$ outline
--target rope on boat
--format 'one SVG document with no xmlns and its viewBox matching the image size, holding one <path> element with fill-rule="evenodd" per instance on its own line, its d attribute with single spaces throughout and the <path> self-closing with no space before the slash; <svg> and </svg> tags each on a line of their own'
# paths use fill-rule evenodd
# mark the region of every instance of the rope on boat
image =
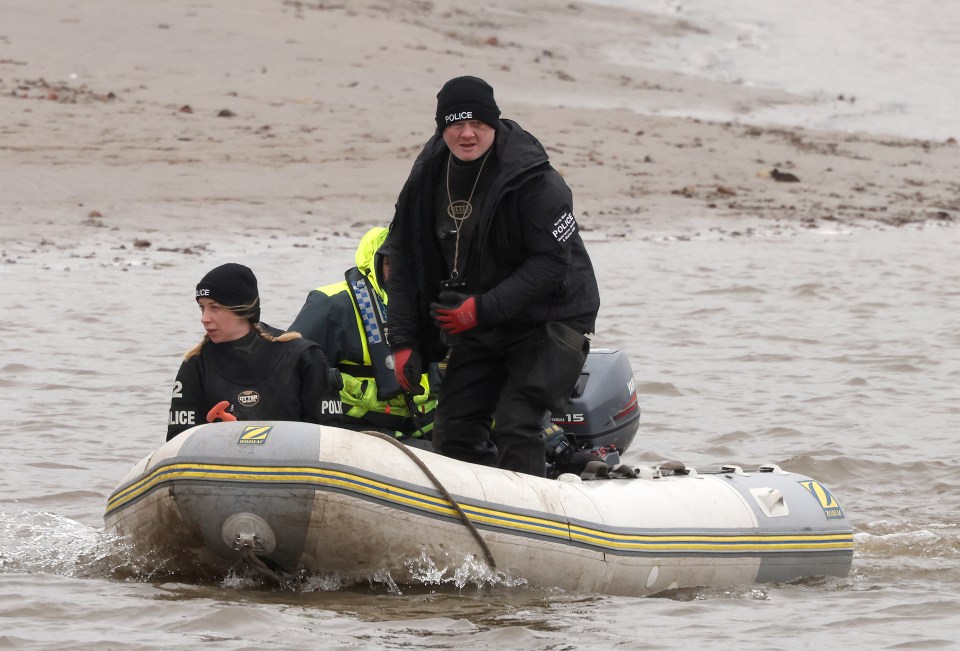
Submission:
<svg viewBox="0 0 960 651">
<path fill-rule="evenodd" d="M 252 568 L 258 572 L 265 578 L 273 582 L 280 587 L 285 587 L 286 583 L 280 576 L 266 565 L 263 560 L 259 558 L 249 546 L 244 546 L 239 549 L 243 560 L 249 564 Z"/>
<path fill-rule="evenodd" d="M 364 433 L 383 439 L 402 450 L 423 472 L 457 512 L 464 524 L 470 531 L 482 549 L 491 568 L 496 571 L 496 564 L 491 551 L 479 532 L 459 504 L 427 466 L 412 450 L 392 436 L 380 432 L 365 430 Z"/>
</svg>

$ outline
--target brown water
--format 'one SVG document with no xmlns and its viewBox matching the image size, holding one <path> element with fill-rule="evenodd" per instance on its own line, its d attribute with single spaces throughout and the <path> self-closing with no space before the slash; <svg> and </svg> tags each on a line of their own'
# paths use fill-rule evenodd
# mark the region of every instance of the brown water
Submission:
<svg viewBox="0 0 960 651">
<path fill-rule="evenodd" d="M 948 649 L 960 644 L 960 273 L 960 229 L 934 226 L 885 230 L 857 227 L 832 233 L 755 224 L 749 237 L 687 224 L 646 230 L 629 242 L 595 234 L 588 244 L 598 270 L 604 303 L 594 345 L 625 349 L 632 360 L 643 413 L 640 432 L 628 459 L 640 464 L 675 458 L 702 469 L 730 462 L 749 467 L 769 461 L 819 479 L 830 486 L 854 524 L 856 549 L 852 574 L 844 579 L 684 591 L 647 599 L 572 594 L 526 586 L 491 585 L 452 576 L 429 588 L 396 587 L 387 580 L 344 588 L 332 577 L 318 577 L 296 592 L 276 592 L 239 577 L 201 586 L 142 571 L 143 564 L 101 530 L 105 499 L 130 465 L 163 440 L 169 389 L 181 355 L 201 334 L 191 288 L 206 269 L 229 260 L 247 261 L 260 277 L 266 322 L 288 326 L 310 287 L 336 280 L 352 259 L 353 236 L 305 243 L 298 237 L 222 237 L 201 255 L 117 246 L 117 235 L 95 227 L 77 242 L 26 236 L 4 248 L 0 263 L 4 467 L 0 485 L 0 649 L 67 648 L 93 649 L 470 648 L 563 649 L 694 645 L 751 649 Z"/>
</svg>

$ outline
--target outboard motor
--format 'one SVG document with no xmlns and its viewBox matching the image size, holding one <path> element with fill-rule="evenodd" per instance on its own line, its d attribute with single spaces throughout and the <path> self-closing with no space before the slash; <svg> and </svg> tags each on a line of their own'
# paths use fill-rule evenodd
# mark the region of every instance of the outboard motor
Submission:
<svg viewBox="0 0 960 651">
<path fill-rule="evenodd" d="M 593 451 L 610 465 L 619 464 L 619 456 L 630 447 L 638 430 L 640 414 L 632 368 L 627 357 L 621 350 L 597 349 L 589 352 L 566 413 L 551 415 L 549 424 L 545 424 L 544 435 L 546 439 L 548 464 L 563 465 L 570 456 L 579 451 Z"/>
</svg>

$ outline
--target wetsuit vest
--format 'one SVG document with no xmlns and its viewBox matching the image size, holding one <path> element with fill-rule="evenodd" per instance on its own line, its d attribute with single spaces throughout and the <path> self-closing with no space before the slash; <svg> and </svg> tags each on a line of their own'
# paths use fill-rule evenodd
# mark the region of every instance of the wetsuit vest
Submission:
<svg viewBox="0 0 960 651">
<path fill-rule="evenodd" d="M 168 439 L 191 426 L 204 423 L 210 409 L 223 400 L 230 402 L 230 411 L 239 420 L 281 420 L 338 423 L 342 420 L 342 404 L 326 384 L 327 368 L 319 347 L 312 342 L 302 339 L 280 342 L 268 342 L 254 331 L 239 340 L 220 344 L 206 343 L 198 354 L 184 361 L 177 375 L 168 424 Z M 304 405 L 302 400 L 302 376 L 316 380 L 316 401 Z M 282 332 L 261 324 L 274 336 Z M 317 355 L 306 354 L 310 348 L 316 348 Z"/>
</svg>

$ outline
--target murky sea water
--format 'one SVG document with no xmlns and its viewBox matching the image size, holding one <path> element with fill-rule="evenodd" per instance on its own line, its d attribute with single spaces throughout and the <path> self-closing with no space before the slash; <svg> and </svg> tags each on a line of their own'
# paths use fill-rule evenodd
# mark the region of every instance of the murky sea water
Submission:
<svg viewBox="0 0 960 651">
<path fill-rule="evenodd" d="M 275 238 L 267 249 L 254 239 L 221 239 L 201 256 L 116 245 L 120 236 L 95 227 L 81 241 L 59 242 L 54 231 L 43 242 L 31 235 L 7 247 L 0 262 L 2 405 L 5 462 L 0 484 L 0 648 L 156 649 L 405 648 L 631 648 L 677 644 L 754 649 L 947 649 L 960 643 L 960 276 L 960 227 L 800 229 L 758 224 L 748 236 L 688 225 L 626 241 L 588 233 L 604 301 L 594 345 L 625 349 L 633 363 L 643 414 L 638 437 L 627 459 L 640 464 L 676 458 L 701 469 L 731 462 L 748 468 L 770 461 L 827 483 L 854 523 L 856 548 L 852 574 L 844 579 L 683 591 L 647 599 L 573 594 L 537 588 L 449 582 L 432 588 L 397 588 L 384 583 L 346 587 L 322 578 L 296 592 L 276 592 L 235 576 L 213 586 L 178 582 L 176 577 L 143 574 L 140 561 L 101 531 L 105 499 L 131 464 L 163 441 L 169 389 L 182 353 L 201 333 L 192 288 L 204 271 L 227 260 L 245 260 L 259 275 L 266 322 L 285 328 L 312 287 L 334 281 L 351 262 L 354 240 Z"/>
</svg>

